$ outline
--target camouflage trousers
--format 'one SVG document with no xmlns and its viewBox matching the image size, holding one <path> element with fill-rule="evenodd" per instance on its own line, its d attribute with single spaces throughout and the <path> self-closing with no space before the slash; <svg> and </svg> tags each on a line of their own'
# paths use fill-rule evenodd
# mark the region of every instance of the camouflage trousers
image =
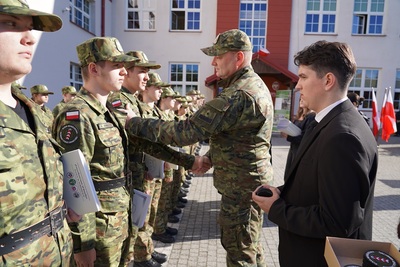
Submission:
<svg viewBox="0 0 400 267">
<path fill-rule="evenodd" d="M 95 242 L 96 258 L 93 266 L 100 267 L 121 267 L 126 266 L 126 260 L 129 250 L 129 245 L 130 235 L 128 211 L 122 211 L 124 212 L 108 213 L 96 212 L 96 238 Z M 73 266 L 76 266 L 75 261 Z"/>
<path fill-rule="evenodd" d="M 159 202 L 161 194 L 163 182 L 163 179 L 156 179 L 155 177 L 154 182 L 154 188 L 153 192 L 152 197 L 150 208 L 150 215 L 148 223 L 152 226 L 152 230 L 151 235 L 154 231 L 154 228 L 156 223 L 158 210 Z"/>
<path fill-rule="evenodd" d="M 263 218 L 263 213 L 256 203 L 249 204 L 245 209 L 244 207 L 239 205 L 235 206 L 230 200 L 224 201 L 227 198 L 222 197 L 219 221 L 221 233 L 221 243 L 227 253 L 226 260 L 228 267 L 237 267 L 241 266 L 250 267 L 266 267 L 266 264 L 264 260 L 264 254 L 262 245 L 260 242 L 260 235 L 262 230 Z"/>
<path fill-rule="evenodd" d="M 172 193 L 171 192 L 172 198 L 172 208 L 176 206 L 178 203 L 178 194 L 182 185 L 182 184 L 185 180 L 185 168 L 179 165 L 178 170 L 174 170 L 173 174 L 173 178 Z"/>
<path fill-rule="evenodd" d="M 146 261 L 151 259 L 151 255 L 154 251 L 154 246 L 152 238 L 153 228 L 150 223 L 151 213 L 152 208 L 150 206 L 149 210 L 148 210 L 144 224 L 138 231 L 138 233 L 134 247 L 134 257 L 135 261 L 140 262 Z M 156 184 L 155 179 L 151 180 L 144 179 L 143 186 L 144 192 L 150 193 L 152 197 L 152 201 L 151 205 L 153 205 L 154 196 L 155 190 L 155 186 Z M 158 202 L 157 195 L 156 197 Z M 161 181 L 159 184 L 161 185 Z"/>
<path fill-rule="evenodd" d="M 165 179 L 162 180 L 162 185 L 160 197 L 158 202 L 158 206 L 157 210 L 156 219 L 153 223 L 154 233 L 157 234 L 163 234 L 166 230 L 167 225 L 168 221 L 168 216 L 172 211 L 173 206 L 172 205 L 172 201 L 173 201 L 172 197 L 173 181 L 172 182 L 168 182 L 167 183 Z"/>
</svg>

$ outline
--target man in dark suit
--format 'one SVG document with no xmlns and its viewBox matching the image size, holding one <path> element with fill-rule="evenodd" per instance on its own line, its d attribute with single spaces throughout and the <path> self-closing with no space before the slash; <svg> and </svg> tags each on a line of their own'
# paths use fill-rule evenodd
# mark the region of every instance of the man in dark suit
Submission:
<svg viewBox="0 0 400 267">
<path fill-rule="evenodd" d="M 372 239 L 373 196 L 377 167 L 377 144 L 370 130 L 346 96 L 348 86 L 356 70 L 356 64 L 350 47 L 343 43 L 319 41 L 299 52 L 295 58 L 295 63 L 298 67 L 299 80 L 297 86 L 303 99 L 309 103 L 309 108 L 315 111 L 317 124 L 314 129 L 306 133 L 285 179 L 285 184 L 279 188 L 263 185 L 263 187 L 270 188 L 273 193 L 272 197 L 258 197 L 253 191 L 253 200 L 267 213 L 270 220 L 279 226 L 279 257 L 281 267 L 296 266 L 327 266 L 324 256 L 325 240 L 327 236 L 361 239 Z"/>
</svg>

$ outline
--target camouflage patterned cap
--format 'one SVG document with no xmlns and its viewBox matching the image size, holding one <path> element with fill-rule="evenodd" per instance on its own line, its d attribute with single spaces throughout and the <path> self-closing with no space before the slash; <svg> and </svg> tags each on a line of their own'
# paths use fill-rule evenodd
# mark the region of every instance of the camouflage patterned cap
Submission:
<svg viewBox="0 0 400 267">
<path fill-rule="evenodd" d="M 33 24 L 33 29 L 40 31 L 53 32 L 59 30 L 62 26 L 62 22 L 61 18 L 55 15 L 35 10 L 29 8 L 29 7 L 25 0 L 0 0 L 0 14 L 20 15 L 27 16 L 32 16 Z"/>
<path fill-rule="evenodd" d="M 147 82 L 146 87 L 154 86 L 167 87 L 171 86 L 171 85 L 162 81 L 158 73 L 149 73 L 149 80 Z"/>
<path fill-rule="evenodd" d="M 72 95 L 76 95 L 77 93 L 77 91 L 75 87 L 71 86 L 64 86 L 62 89 L 62 94 L 68 94 L 68 93 Z"/>
<path fill-rule="evenodd" d="M 47 86 L 43 85 L 39 84 L 41 85 L 36 85 L 30 88 L 31 94 L 54 94 L 54 93 L 48 90 Z"/>
<path fill-rule="evenodd" d="M 211 47 L 203 48 L 201 49 L 206 55 L 211 56 L 218 56 L 223 54 L 229 51 L 252 51 L 252 45 L 250 40 L 246 33 L 240 30 L 236 29 L 232 29 L 218 35 L 215 40 Z"/>
<path fill-rule="evenodd" d="M 77 53 L 82 67 L 86 66 L 90 63 L 94 63 L 102 61 L 108 61 L 121 63 L 125 63 L 139 60 L 138 58 L 127 55 L 124 54 L 123 49 L 120 43 L 117 38 L 111 37 L 94 37 L 80 44 L 76 47 Z"/>
<path fill-rule="evenodd" d="M 130 51 L 125 54 L 131 56 L 138 58 L 139 60 L 135 62 L 127 63 L 125 67 L 128 69 L 137 66 L 143 67 L 151 69 L 158 69 L 162 66 L 156 63 L 150 63 L 146 55 L 143 51 Z"/>
<path fill-rule="evenodd" d="M 190 90 L 190 91 L 185 94 L 187 95 L 196 96 L 200 94 L 200 92 L 198 90 L 194 89 Z"/>
<path fill-rule="evenodd" d="M 174 90 L 170 87 L 164 87 L 162 90 L 161 98 L 165 98 L 170 97 L 176 98 L 180 96 L 177 96 Z"/>
</svg>

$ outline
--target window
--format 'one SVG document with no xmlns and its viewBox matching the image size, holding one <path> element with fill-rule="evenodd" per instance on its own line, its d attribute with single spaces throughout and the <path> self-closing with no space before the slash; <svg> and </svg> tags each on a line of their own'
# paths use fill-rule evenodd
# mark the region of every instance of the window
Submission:
<svg viewBox="0 0 400 267">
<path fill-rule="evenodd" d="M 92 6 L 91 1 L 85 0 L 70 0 L 70 14 L 69 12 L 70 21 L 74 23 L 84 29 L 91 32 L 92 30 L 92 22 L 91 18 L 92 14 Z"/>
<path fill-rule="evenodd" d="M 377 93 L 376 91 L 377 89 L 379 69 L 357 69 L 356 73 L 354 77 L 349 86 L 349 92 L 354 92 L 361 96 L 365 99 L 362 104 L 359 108 L 362 109 L 368 109 L 372 108 L 372 88 L 374 88 L 376 95 Z"/>
<path fill-rule="evenodd" d="M 82 85 L 83 85 L 83 81 L 81 71 L 80 65 L 74 63 L 70 63 L 70 85 L 73 86 L 79 91 Z"/>
<path fill-rule="evenodd" d="M 266 38 L 266 30 L 267 8 L 267 0 L 241 0 L 240 6 L 239 23 L 239 29 L 245 32 L 249 37 L 253 45 L 253 52 L 256 52 L 260 50 L 260 48 L 265 48 Z"/>
<path fill-rule="evenodd" d="M 200 30 L 200 0 L 171 0 L 171 24 L 170 26 L 171 30 L 185 30 L 196 31 Z"/>
<path fill-rule="evenodd" d="M 376 34 L 383 34 L 383 22 L 384 6 L 385 0 L 354 0 L 354 9 L 352 30 L 352 34 L 358 34 L 362 35 L 369 34 L 371 35 Z"/>
<path fill-rule="evenodd" d="M 307 0 L 306 22 L 305 27 L 305 33 L 335 33 L 336 11 L 336 0 Z"/>
<path fill-rule="evenodd" d="M 126 0 L 127 4 L 127 29 L 144 30 L 156 30 L 155 20 L 156 0 Z"/>
<path fill-rule="evenodd" d="M 395 110 L 399 110 L 400 108 L 400 69 L 397 69 L 396 72 L 396 78 L 394 91 L 394 95 L 393 100 L 394 108 Z M 400 132 L 400 129 L 398 129 L 399 130 Z"/>
<path fill-rule="evenodd" d="M 186 93 L 194 89 L 198 90 L 199 84 L 199 64 L 179 63 L 170 63 L 169 69 L 170 71 L 169 82 L 174 90 L 179 92 L 182 95 L 186 95 Z"/>
</svg>

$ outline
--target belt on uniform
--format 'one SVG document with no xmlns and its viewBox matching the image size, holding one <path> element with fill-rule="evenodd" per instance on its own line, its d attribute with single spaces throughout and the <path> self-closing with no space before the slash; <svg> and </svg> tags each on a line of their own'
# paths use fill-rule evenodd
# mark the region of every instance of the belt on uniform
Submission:
<svg viewBox="0 0 400 267">
<path fill-rule="evenodd" d="M 30 244 L 45 235 L 52 236 L 56 237 L 58 231 L 63 228 L 63 222 L 67 211 L 65 205 L 52 210 L 46 218 L 39 222 L 27 228 L 0 238 L 0 255 L 4 255 L 17 250 Z"/>
<path fill-rule="evenodd" d="M 97 180 L 93 180 L 94 186 L 96 191 L 101 191 L 114 189 L 125 186 L 129 188 L 132 184 L 132 176 L 130 172 L 129 174 L 123 177 L 119 178 L 102 181 Z"/>
<path fill-rule="evenodd" d="M 145 153 L 135 153 L 130 155 L 129 156 L 129 161 L 132 162 L 144 163 L 145 161 Z"/>
</svg>

